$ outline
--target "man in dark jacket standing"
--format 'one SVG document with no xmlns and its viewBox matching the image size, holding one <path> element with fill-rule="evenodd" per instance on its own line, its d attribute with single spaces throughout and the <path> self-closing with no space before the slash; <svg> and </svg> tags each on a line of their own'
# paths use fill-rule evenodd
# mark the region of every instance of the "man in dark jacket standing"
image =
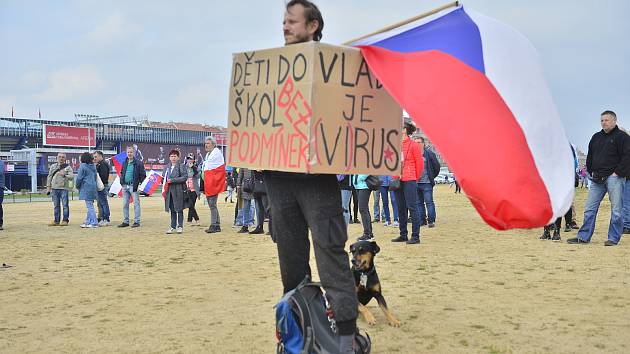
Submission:
<svg viewBox="0 0 630 354">
<path fill-rule="evenodd" d="M 138 185 L 143 182 L 146 177 L 145 167 L 144 166 L 143 161 L 134 157 L 134 149 L 131 145 L 126 148 L 127 157 L 122 165 L 120 178 L 123 191 L 123 222 L 117 227 L 126 227 L 130 226 L 129 219 L 129 206 L 130 198 L 133 197 L 134 209 L 134 222 L 130 227 L 139 227 L 141 214 L 139 193 L 138 192 Z"/>
<path fill-rule="evenodd" d="M 594 232 L 597 212 L 602 199 L 608 192 L 611 205 L 611 217 L 608 232 L 608 239 L 603 245 L 608 246 L 618 245 L 623 229 L 622 204 L 622 193 L 625 180 L 630 174 L 630 136 L 617 127 L 617 118 L 615 113 L 611 111 L 604 111 L 600 119 L 602 130 L 593 135 L 589 143 L 586 164 L 587 171 L 592 182 L 585 206 L 584 222 L 576 237 L 566 240 L 571 244 L 584 244 L 589 243 Z"/>
<path fill-rule="evenodd" d="M 433 188 L 435 184 L 435 179 L 439 173 L 440 169 L 440 164 L 435 153 L 427 147 L 425 140 L 422 136 L 419 136 L 414 140 L 422 146 L 423 150 L 424 168 L 421 176 L 418 182 L 418 209 L 419 209 L 421 225 L 428 225 L 429 229 L 435 227 L 436 215 L 435 204 L 433 198 Z"/>
<path fill-rule="evenodd" d="M 109 188 L 108 184 L 110 171 L 111 168 L 108 162 L 104 160 L 102 151 L 95 151 L 93 155 L 96 166 L 97 175 L 101 180 L 104 186 L 103 190 L 97 191 L 98 195 L 97 203 L 98 209 L 98 216 L 99 226 L 110 226 L 110 211 L 107 196 L 109 192 Z"/>
<path fill-rule="evenodd" d="M 351 272 L 348 256 L 344 249 L 347 238 L 347 232 L 344 220 L 340 189 L 336 176 L 329 174 L 316 174 L 310 175 L 271 171 L 264 171 L 264 182 L 267 188 L 273 222 L 272 235 L 277 244 L 281 277 L 285 293 L 295 288 L 311 271 L 309 264 L 310 251 L 309 232 L 310 228 L 313 241 L 314 252 L 321 283 L 326 290 L 335 318 L 340 337 L 339 349 L 336 353 L 354 353 L 353 344 L 356 327 L 358 305 L 353 276 Z M 283 30 L 286 45 L 320 40 L 324 23 L 322 16 L 317 6 L 307 0 L 292 0 L 287 3 L 284 17 Z"/>
</svg>

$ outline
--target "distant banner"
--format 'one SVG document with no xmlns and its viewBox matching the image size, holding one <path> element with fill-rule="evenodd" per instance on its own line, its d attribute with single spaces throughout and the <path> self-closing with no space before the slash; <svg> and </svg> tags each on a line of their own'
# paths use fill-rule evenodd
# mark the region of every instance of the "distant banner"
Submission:
<svg viewBox="0 0 630 354">
<path fill-rule="evenodd" d="M 123 151 L 128 146 L 133 146 L 136 153 L 136 158 L 141 159 L 145 165 L 145 170 L 152 170 L 161 171 L 169 161 L 169 157 L 168 155 L 171 150 L 178 150 L 180 153 L 180 160 L 183 162 L 187 155 L 190 153 L 194 154 L 196 162 L 202 162 L 206 152 L 203 145 L 198 146 L 176 145 L 171 145 L 151 144 L 143 143 L 123 142 L 122 147 Z"/>
<path fill-rule="evenodd" d="M 43 144 L 48 145 L 72 147 L 96 147 L 96 132 L 94 128 L 87 128 L 51 125 L 43 124 Z"/>
</svg>

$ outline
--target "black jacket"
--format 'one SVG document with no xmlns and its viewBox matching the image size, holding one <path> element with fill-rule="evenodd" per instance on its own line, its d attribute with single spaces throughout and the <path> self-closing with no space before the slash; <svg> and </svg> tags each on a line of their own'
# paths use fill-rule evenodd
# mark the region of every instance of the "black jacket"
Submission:
<svg viewBox="0 0 630 354">
<path fill-rule="evenodd" d="M 603 176 L 610 176 L 613 172 L 622 177 L 630 177 L 630 136 L 616 126 L 610 133 L 606 133 L 602 130 L 594 134 L 589 143 L 586 163 L 587 171 L 592 174 L 593 173 Z"/>
<path fill-rule="evenodd" d="M 138 185 L 143 182 L 146 177 L 146 173 L 144 165 L 141 159 L 134 159 L 135 164 L 133 176 L 133 184 L 132 182 L 133 187 L 132 191 L 138 191 Z M 130 159 L 126 158 L 122 166 L 121 171 L 121 184 L 125 185 L 124 184 L 124 180 L 129 160 Z"/>
<path fill-rule="evenodd" d="M 97 163 L 96 168 L 98 174 L 100 178 L 104 185 L 107 185 L 109 180 L 110 168 L 111 170 L 110 166 L 106 160 L 102 160 L 101 162 Z"/>
<path fill-rule="evenodd" d="M 435 153 L 431 150 L 424 148 L 423 157 L 427 163 L 427 172 L 430 183 L 432 186 L 435 185 L 435 178 L 439 175 L 440 169 L 440 164 Z"/>
<path fill-rule="evenodd" d="M 339 185 L 341 190 L 352 190 L 351 177 L 351 175 L 344 175 L 344 177 L 340 182 L 339 180 Z"/>
</svg>

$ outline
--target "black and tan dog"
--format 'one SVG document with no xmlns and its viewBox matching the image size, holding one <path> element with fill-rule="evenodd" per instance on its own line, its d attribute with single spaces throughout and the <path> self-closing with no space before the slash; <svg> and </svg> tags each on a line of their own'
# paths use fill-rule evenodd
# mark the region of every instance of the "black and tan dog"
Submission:
<svg viewBox="0 0 630 354">
<path fill-rule="evenodd" d="M 388 308 L 382 293 L 380 281 L 374 263 L 375 255 L 381 250 L 375 241 L 358 241 L 350 246 L 350 252 L 352 255 L 352 268 L 359 302 L 358 309 L 370 326 L 376 324 L 376 320 L 366 306 L 372 298 L 376 298 L 379 306 L 385 315 L 390 325 L 398 328 L 402 324 L 394 316 Z"/>
</svg>

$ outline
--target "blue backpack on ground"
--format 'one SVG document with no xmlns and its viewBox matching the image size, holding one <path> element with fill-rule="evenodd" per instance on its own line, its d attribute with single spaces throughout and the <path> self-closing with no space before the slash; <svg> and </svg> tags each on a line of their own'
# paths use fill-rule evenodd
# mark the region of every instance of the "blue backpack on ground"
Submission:
<svg viewBox="0 0 630 354">
<path fill-rule="evenodd" d="M 276 336 L 278 341 L 277 354 L 338 354 L 339 337 L 333 312 L 326 298 L 325 292 L 320 283 L 313 283 L 307 278 L 294 289 L 286 293 L 276 305 Z M 357 344 L 356 354 L 369 354 L 371 350 L 371 343 L 369 335 L 362 336 L 357 329 L 355 340 Z"/>
</svg>

